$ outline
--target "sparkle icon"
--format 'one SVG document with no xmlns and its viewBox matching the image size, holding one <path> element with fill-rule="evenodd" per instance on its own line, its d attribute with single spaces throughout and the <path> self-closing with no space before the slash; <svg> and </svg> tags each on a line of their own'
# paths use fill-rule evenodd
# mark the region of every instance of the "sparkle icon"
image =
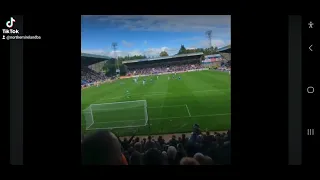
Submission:
<svg viewBox="0 0 320 180">
<path fill-rule="evenodd" d="M 314 23 L 311 21 L 308 23 L 309 27 L 309 28 L 313 28 Z"/>
</svg>

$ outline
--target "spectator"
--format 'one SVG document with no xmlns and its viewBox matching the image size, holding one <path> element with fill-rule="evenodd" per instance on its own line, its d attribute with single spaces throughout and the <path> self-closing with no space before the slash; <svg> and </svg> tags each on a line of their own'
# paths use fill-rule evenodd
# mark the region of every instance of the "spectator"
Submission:
<svg viewBox="0 0 320 180">
<path fill-rule="evenodd" d="M 177 153 L 177 151 L 175 147 L 173 146 L 169 146 L 167 152 L 168 160 L 168 164 L 171 165 L 176 165 L 178 164 L 177 161 L 176 157 Z"/>
<path fill-rule="evenodd" d="M 180 165 L 199 165 L 199 163 L 193 158 L 188 157 L 184 157 L 180 162 Z"/>
<path fill-rule="evenodd" d="M 167 152 L 165 151 L 163 151 L 162 154 L 164 160 L 164 164 L 168 165 L 166 164 L 168 164 L 168 159 Z"/>
<path fill-rule="evenodd" d="M 134 151 L 131 156 L 130 159 L 130 165 L 141 165 L 141 160 L 142 156 L 141 153 L 137 152 L 139 151 Z"/>
<path fill-rule="evenodd" d="M 124 156 L 121 152 L 121 146 L 117 138 L 112 132 L 108 131 L 98 131 L 94 133 L 86 136 L 82 144 L 82 163 L 86 165 L 123 165 L 127 163 L 123 161 Z"/>
<path fill-rule="evenodd" d="M 145 142 L 144 150 L 146 151 L 152 148 L 155 148 L 155 144 L 152 140 L 152 137 L 150 136 L 148 136 L 148 139 L 146 143 Z"/>
<path fill-rule="evenodd" d="M 126 136 L 122 142 L 121 139 L 117 136 L 118 139 L 122 146 L 124 150 L 128 150 L 128 149 L 130 146 L 130 144 L 133 139 L 135 135 L 132 135 L 129 140 L 127 140 Z"/>
<path fill-rule="evenodd" d="M 163 136 L 159 136 L 158 139 L 159 144 L 162 149 L 163 150 L 164 150 L 165 140 L 161 137 Z"/>
<path fill-rule="evenodd" d="M 197 153 L 194 155 L 194 159 L 196 159 L 199 163 L 201 165 L 205 164 L 205 156 L 201 153 Z"/>
<path fill-rule="evenodd" d="M 133 75 L 145 75 L 162 73 L 171 72 L 184 72 L 184 71 L 200 69 L 202 68 L 200 64 L 196 63 L 188 63 L 186 64 L 184 62 L 174 65 L 169 65 L 171 64 L 166 65 L 162 65 L 156 64 L 152 67 L 136 68 L 130 68 L 128 72 L 128 74 Z"/>
<path fill-rule="evenodd" d="M 133 143 L 134 144 L 138 142 L 140 142 L 140 138 L 138 137 L 136 137 Z"/>
<path fill-rule="evenodd" d="M 184 147 L 182 143 L 179 143 L 177 146 L 177 150 L 176 161 L 179 162 L 180 162 L 180 161 L 182 158 L 187 156 L 186 151 L 185 153 Z"/>
<path fill-rule="evenodd" d="M 95 72 L 95 71 L 87 67 L 83 67 L 85 66 L 81 67 L 81 85 L 82 85 L 98 82 L 102 82 L 107 80 L 108 79 L 104 74 Z"/>
<path fill-rule="evenodd" d="M 133 136 L 128 140 L 125 139 L 121 142 L 115 135 L 108 131 L 96 131 L 98 132 L 86 135 L 82 143 L 82 158 L 83 164 L 112 165 L 127 165 L 129 161 L 129 165 L 177 165 L 181 164 L 186 165 L 196 165 L 230 164 L 230 131 L 226 133 L 214 133 L 214 137 L 208 131 L 204 134 L 194 135 L 197 133 L 194 133 L 190 136 L 194 136 L 194 141 L 188 141 L 188 137 L 184 134 L 180 138 L 173 135 L 167 144 L 164 138 L 160 135 L 155 141 L 150 135 L 146 140 L 145 138 L 140 141 L 139 137 L 134 138 Z M 125 148 L 121 148 L 120 141 Z M 177 143 L 176 147 L 172 146 Z M 185 142 L 185 146 L 182 144 Z"/>
<path fill-rule="evenodd" d="M 181 142 L 183 145 L 185 149 L 188 141 L 188 137 L 187 139 L 185 134 L 182 134 Z"/>
<path fill-rule="evenodd" d="M 172 146 L 177 147 L 178 141 L 176 140 L 176 136 L 174 135 L 172 135 L 172 137 L 168 144 L 170 146 Z"/>
<path fill-rule="evenodd" d="M 144 152 L 142 150 L 142 146 L 140 142 L 136 142 L 134 145 L 134 150 L 140 153 Z"/>
<path fill-rule="evenodd" d="M 213 165 L 213 163 L 212 158 L 211 158 L 208 156 L 204 156 L 204 160 L 202 165 Z"/>
<path fill-rule="evenodd" d="M 143 159 L 143 164 L 146 165 L 165 165 L 164 162 L 164 160 L 161 152 L 155 149 L 150 149 L 144 154 Z"/>
</svg>

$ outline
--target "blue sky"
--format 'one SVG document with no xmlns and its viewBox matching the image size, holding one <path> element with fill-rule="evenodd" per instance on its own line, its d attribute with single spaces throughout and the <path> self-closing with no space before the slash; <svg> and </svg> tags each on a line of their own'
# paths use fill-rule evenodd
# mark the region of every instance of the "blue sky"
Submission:
<svg viewBox="0 0 320 180">
<path fill-rule="evenodd" d="M 96 54 L 112 56 L 142 55 L 151 56 L 159 56 L 160 52 L 164 50 L 170 55 L 176 54 L 182 43 L 187 48 L 205 48 L 209 46 L 209 40 L 205 35 L 205 31 L 212 30 L 212 46 L 222 47 L 231 43 L 231 16 L 227 15 L 108 15 L 104 16 L 92 15 L 87 15 L 82 17 L 81 30 L 81 46 L 82 52 Z M 118 45 L 116 54 L 111 47 L 112 42 L 116 42 Z"/>
</svg>

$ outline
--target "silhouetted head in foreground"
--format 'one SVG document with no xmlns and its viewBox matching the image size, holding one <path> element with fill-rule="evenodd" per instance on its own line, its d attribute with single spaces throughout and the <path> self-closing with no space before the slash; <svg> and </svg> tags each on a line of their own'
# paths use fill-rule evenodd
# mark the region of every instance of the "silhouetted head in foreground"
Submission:
<svg viewBox="0 0 320 180">
<path fill-rule="evenodd" d="M 146 165 L 164 165 L 164 158 L 161 152 L 155 149 L 151 149 L 149 150 L 144 154 L 143 159 L 143 164 Z"/>
<path fill-rule="evenodd" d="M 187 157 L 185 157 L 181 159 L 180 164 L 181 165 L 199 165 L 198 161 L 193 158 Z"/>
<path fill-rule="evenodd" d="M 213 161 L 212 158 L 211 158 L 208 156 L 204 156 L 204 160 L 202 165 L 213 165 Z"/>
<path fill-rule="evenodd" d="M 200 165 L 203 165 L 205 160 L 205 156 L 201 153 L 197 153 L 194 155 L 194 159 L 198 161 Z"/>
<path fill-rule="evenodd" d="M 112 132 L 108 131 L 97 131 L 93 133 L 88 135 L 87 135 L 84 139 L 82 143 L 82 163 L 85 165 L 122 165 L 123 163 L 122 161 L 121 146 L 117 138 Z"/>
</svg>

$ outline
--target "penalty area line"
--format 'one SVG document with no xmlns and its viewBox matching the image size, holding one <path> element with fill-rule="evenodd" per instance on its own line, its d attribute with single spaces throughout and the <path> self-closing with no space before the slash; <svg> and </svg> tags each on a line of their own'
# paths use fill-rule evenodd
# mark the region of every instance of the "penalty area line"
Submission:
<svg viewBox="0 0 320 180">
<path fill-rule="evenodd" d="M 157 121 L 158 120 L 173 119 L 188 118 L 207 117 L 220 116 L 224 116 L 231 115 L 231 113 L 224 113 L 222 114 L 213 114 L 203 115 L 187 116 L 172 117 L 160 118 L 150 118 L 149 120 L 153 121 L 153 120 Z M 110 123 L 125 122 L 132 122 L 145 121 L 145 119 L 140 119 L 136 120 L 127 120 L 117 121 L 101 122 L 94 122 L 94 124 L 106 124 Z"/>
<path fill-rule="evenodd" d="M 190 118 L 191 116 L 191 115 L 188 107 L 186 103 L 185 105 L 186 106 L 189 116 Z"/>
</svg>

